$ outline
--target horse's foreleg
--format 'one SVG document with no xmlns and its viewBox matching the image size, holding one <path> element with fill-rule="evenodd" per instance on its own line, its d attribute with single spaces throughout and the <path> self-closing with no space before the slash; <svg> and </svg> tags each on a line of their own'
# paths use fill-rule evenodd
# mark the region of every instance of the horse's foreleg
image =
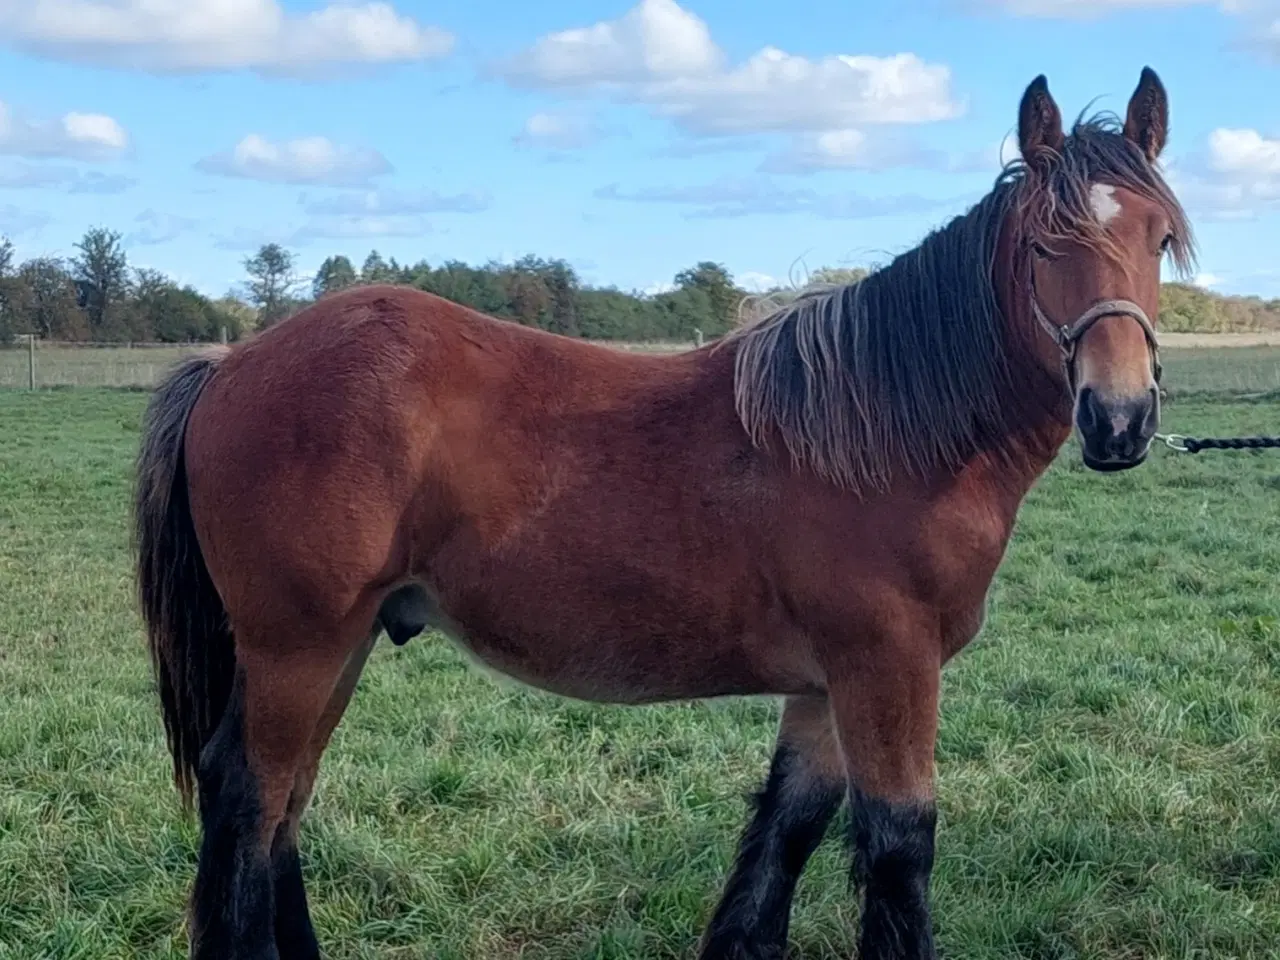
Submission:
<svg viewBox="0 0 1280 960">
<path fill-rule="evenodd" d="M 849 775 L 854 878 L 863 893 L 860 945 L 860 960 L 932 960 L 936 957 L 930 915 L 929 888 L 934 858 L 936 811 L 933 794 L 933 761 L 941 661 L 937 644 L 925 638 L 882 638 L 858 651 L 857 662 L 843 663 L 838 671 L 828 670 L 829 694 Z"/>
<path fill-rule="evenodd" d="M 826 699 L 797 697 L 786 700 L 768 780 L 757 798 L 756 811 L 741 840 L 735 865 L 704 939 L 700 960 L 781 960 L 785 952 L 792 897 L 804 866 L 821 841 L 829 823 L 845 795 L 845 776 Z"/>
<path fill-rule="evenodd" d="M 202 753 L 200 767 L 200 801 L 203 837 L 191 907 L 192 958 L 205 960 L 278 960 L 274 874 L 291 870 L 287 863 L 273 863 L 273 843 L 294 787 L 296 774 L 344 667 L 347 652 L 298 642 L 282 654 L 280 645 L 294 640 L 278 631 L 251 632 L 237 631 L 237 673 L 233 694 L 217 730 Z M 286 896 L 298 893 L 286 884 Z"/>
</svg>

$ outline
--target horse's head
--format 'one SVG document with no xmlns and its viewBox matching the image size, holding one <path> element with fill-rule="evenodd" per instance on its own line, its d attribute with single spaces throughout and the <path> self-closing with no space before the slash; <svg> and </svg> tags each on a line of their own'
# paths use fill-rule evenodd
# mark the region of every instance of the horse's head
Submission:
<svg viewBox="0 0 1280 960">
<path fill-rule="evenodd" d="M 1159 424 L 1159 365 L 1155 331 L 1162 259 L 1168 252 L 1181 267 L 1189 263 L 1191 243 L 1187 221 L 1154 165 L 1166 142 L 1168 107 L 1165 90 L 1155 73 L 1146 67 L 1130 101 L 1122 130 L 1111 129 L 1098 122 L 1080 123 L 1065 136 L 1060 112 L 1042 75 L 1030 84 L 1021 101 L 1018 131 L 1024 178 L 1017 206 L 1019 271 L 1030 312 L 1045 335 L 1038 338 L 1045 358 L 1060 371 L 1073 397 L 1073 421 L 1081 439 L 1085 464 L 1101 472 L 1126 469 L 1143 463 Z"/>
</svg>

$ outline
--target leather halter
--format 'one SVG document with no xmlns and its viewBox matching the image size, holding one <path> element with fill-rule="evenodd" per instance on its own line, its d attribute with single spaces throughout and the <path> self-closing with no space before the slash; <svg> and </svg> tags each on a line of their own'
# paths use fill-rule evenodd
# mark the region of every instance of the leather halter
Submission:
<svg viewBox="0 0 1280 960">
<path fill-rule="evenodd" d="M 1106 299 L 1097 301 L 1070 324 L 1057 324 L 1048 317 L 1040 306 L 1035 290 L 1034 267 L 1031 272 L 1031 305 L 1035 318 L 1058 346 L 1063 356 L 1063 364 L 1072 396 L 1076 391 L 1075 360 L 1079 342 L 1094 324 L 1104 317 L 1113 316 L 1127 316 L 1138 322 L 1142 328 L 1147 342 L 1153 367 L 1153 376 L 1158 385 L 1162 374 L 1162 366 L 1159 357 L 1159 348 L 1154 326 L 1142 308 L 1134 302 L 1123 299 Z"/>
</svg>

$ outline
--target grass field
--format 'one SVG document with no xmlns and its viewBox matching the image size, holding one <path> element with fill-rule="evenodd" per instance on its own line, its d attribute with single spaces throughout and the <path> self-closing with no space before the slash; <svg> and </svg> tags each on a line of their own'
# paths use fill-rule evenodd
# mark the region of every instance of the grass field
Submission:
<svg viewBox="0 0 1280 960">
<path fill-rule="evenodd" d="M 938 761 L 940 826 L 934 905 L 942 955 L 953 960 L 1276 957 L 1280 926 L 1280 454 L 1155 454 L 1143 469 L 1108 477 L 1085 472 L 1072 445 L 1030 498 L 995 588 L 987 630 L 946 672 Z M 328 755 L 318 796 L 304 828 L 306 868 L 316 921 L 329 958 L 624 960 L 688 957 L 718 890 L 744 818 L 743 796 L 764 773 L 777 711 L 772 703 L 743 701 L 637 709 L 599 708 L 495 686 L 441 641 L 417 639 L 401 650 L 382 643 Z M 130 474 L 145 393 L 102 390 L 0 391 L 0 959 L 185 957 L 181 914 L 199 834 L 177 807 L 133 599 L 126 532 Z M 1211 397 L 1214 382 L 1238 392 L 1276 364 L 1275 352 L 1240 355 L 1224 379 L 1217 356 L 1168 357 L 1166 429 L 1189 434 L 1280 433 L 1280 400 Z M 801 885 L 793 928 L 794 958 L 848 958 L 856 905 L 847 894 L 845 859 L 833 837 L 817 855 Z"/>
</svg>

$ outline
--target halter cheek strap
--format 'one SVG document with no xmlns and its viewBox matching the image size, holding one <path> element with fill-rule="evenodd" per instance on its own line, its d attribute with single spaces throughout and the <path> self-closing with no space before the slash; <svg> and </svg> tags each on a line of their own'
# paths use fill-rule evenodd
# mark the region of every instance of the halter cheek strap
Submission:
<svg viewBox="0 0 1280 960">
<path fill-rule="evenodd" d="M 1127 316 L 1137 321 L 1142 328 L 1148 345 L 1153 366 L 1153 375 L 1157 384 L 1161 381 L 1162 369 L 1154 326 L 1142 308 L 1132 301 L 1121 299 L 1109 299 L 1096 302 L 1073 322 L 1069 324 L 1055 324 L 1043 311 L 1032 287 L 1031 306 L 1036 319 L 1058 346 L 1063 355 L 1063 362 L 1071 392 L 1075 394 L 1075 360 L 1079 342 L 1093 325 L 1106 316 Z"/>
</svg>

